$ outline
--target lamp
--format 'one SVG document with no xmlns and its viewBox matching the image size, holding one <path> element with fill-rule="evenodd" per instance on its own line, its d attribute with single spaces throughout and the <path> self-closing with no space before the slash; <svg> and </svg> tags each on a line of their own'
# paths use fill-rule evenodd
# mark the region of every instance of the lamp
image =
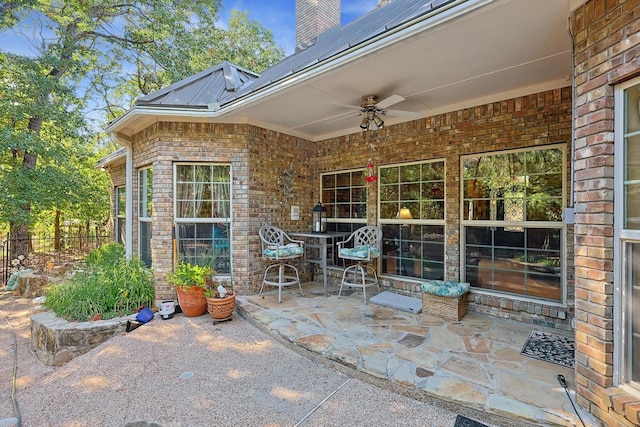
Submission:
<svg viewBox="0 0 640 427">
<path fill-rule="evenodd" d="M 366 109 L 366 117 L 363 118 L 360 127 L 363 131 L 369 130 L 370 122 L 373 121 L 378 129 L 382 129 L 384 126 L 384 122 L 376 113 L 375 109 Z"/>
<path fill-rule="evenodd" d="M 398 213 L 397 217 L 400 219 L 413 219 L 411 212 L 407 207 L 402 207 Z"/>
<path fill-rule="evenodd" d="M 317 233 L 325 233 L 327 229 L 327 209 L 319 202 L 312 210 L 312 232 Z"/>
</svg>

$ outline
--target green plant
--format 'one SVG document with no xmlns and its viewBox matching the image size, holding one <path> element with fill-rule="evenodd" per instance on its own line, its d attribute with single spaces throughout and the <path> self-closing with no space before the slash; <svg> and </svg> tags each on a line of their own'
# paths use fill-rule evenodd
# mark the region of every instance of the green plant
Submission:
<svg viewBox="0 0 640 427">
<path fill-rule="evenodd" d="M 193 286 L 204 288 L 206 289 L 208 281 L 212 280 L 215 275 L 215 271 L 209 266 L 202 266 L 182 261 L 178 264 L 173 272 L 167 273 L 167 279 L 170 284 L 177 288 L 185 288 Z"/>
<path fill-rule="evenodd" d="M 90 320 L 98 316 L 102 319 L 106 319 L 133 314 L 143 305 L 151 306 L 155 291 L 152 273 L 139 258 L 126 259 L 124 250 L 114 244 L 96 250 L 91 253 L 83 270 L 77 271 L 73 277 L 66 282 L 50 288 L 46 296 L 45 306 L 62 318 L 72 321 L 85 321 Z"/>
</svg>

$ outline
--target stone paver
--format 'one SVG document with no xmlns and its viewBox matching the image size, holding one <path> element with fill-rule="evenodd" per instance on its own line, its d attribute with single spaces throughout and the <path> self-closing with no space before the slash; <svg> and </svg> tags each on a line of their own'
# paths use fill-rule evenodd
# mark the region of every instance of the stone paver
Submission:
<svg viewBox="0 0 640 427">
<path fill-rule="evenodd" d="M 405 388 L 409 391 L 438 397 L 487 412 L 533 423 L 537 425 L 562 426 L 581 425 L 564 391 L 557 383 L 557 374 L 563 374 L 571 388 L 574 383 L 574 373 L 572 369 L 520 355 L 521 349 L 533 329 L 540 329 L 557 333 L 536 325 L 526 324 L 469 312 L 461 321 L 448 321 L 426 314 L 413 314 L 371 304 L 364 305 L 360 292 L 338 298 L 330 291 L 330 297 L 324 297 L 321 286 L 313 282 L 303 286 L 305 296 L 286 292 L 280 305 L 274 296 L 244 296 L 239 298 L 238 309 L 243 316 L 265 327 L 270 333 L 354 370 Z M 590 415 L 581 410 L 582 420 L 591 420 Z"/>
</svg>

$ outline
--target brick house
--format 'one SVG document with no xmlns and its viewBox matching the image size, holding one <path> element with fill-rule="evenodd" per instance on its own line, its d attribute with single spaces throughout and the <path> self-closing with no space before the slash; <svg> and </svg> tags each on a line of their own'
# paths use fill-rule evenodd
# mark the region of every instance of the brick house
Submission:
<svg viewBox="0 0 640 427">
<path fill-rule="evenodd" d="M 640 136 L 640 4 L 637 0 L 384 0 L 374 11 L 340 29 L 338 0 L 324 0 L 315 8 L 300 0 L 297 6 L 298 51 L 259 75 L 226 62 L 144 97 L 106 129 L 124 148 L 100 162 L 109 171 L 113 186 L 113 220 L 118 240 L 154 267 L 158 299 L 173 298 L 173 290 L 163 280 L 177 258 L 201 261 L 216 248 L 221 277 L 232 277 L 237 291 L 251 293 L 259 289 L 263 268 L 257 231 L 262 224 L 273 223 L 289 231 L 309 230 L 312 209 L 319 200 L 328 208 L 330 229 L 349 231 L 366 224 L 379 224 L 385 232 L 384 254 L 377 268 L 386 286 L 411 295 L 426 278 L 470 281 L 469 310 L 575 332 L 577 403 L 607 425 L 639 425 L 640 404 L 640 289 L 635 274 L 640 264 L 638 143 Z M 374 163 L 375 183 L 365 181 L 369 164 Z M 300 208 L 300 220 L 291 219 L 291 206 Z M 401 208 L 409 208 L 411 220 L 398 217 Z"/>
</svg>

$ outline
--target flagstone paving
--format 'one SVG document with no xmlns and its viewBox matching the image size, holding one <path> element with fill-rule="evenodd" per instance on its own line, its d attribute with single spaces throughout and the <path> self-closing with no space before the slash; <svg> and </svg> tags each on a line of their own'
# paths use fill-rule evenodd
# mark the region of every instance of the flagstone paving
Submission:
<svg viewBox="0 0 640 427">
<path fill-rule="evenodd" d="M 521 355 L 520 351 L 534 329 L 562 335 L 563 331 L 469 312 L 461 321 L 448 321 L 424 313 L 414 314 L 372 304 L 364 304 L 360 292 L 338 299 L 335 293 L 325 298 L 321 284 L 309 283 L 304 286 L 304 296 L 292 291 L 283 293 L 282 303 L 278 303 L 276 291 L 250 296 L 239 296 L 237 308 L 241 315 L 293 346 L 307 350 L 331 362 L 336 362 L 360 373 L 406 387 L 407 391 L 422 393 L 491 413 L 548 426 L 573 426 L 581 424 L 564 390 L 557 382 L 557 374 L 564 375 L 570 387 L 571 398 L 575 400 L 573 369 Z M 586 425 L 597 425 L 586 411 L 578 409 Z"/>
</svg>

